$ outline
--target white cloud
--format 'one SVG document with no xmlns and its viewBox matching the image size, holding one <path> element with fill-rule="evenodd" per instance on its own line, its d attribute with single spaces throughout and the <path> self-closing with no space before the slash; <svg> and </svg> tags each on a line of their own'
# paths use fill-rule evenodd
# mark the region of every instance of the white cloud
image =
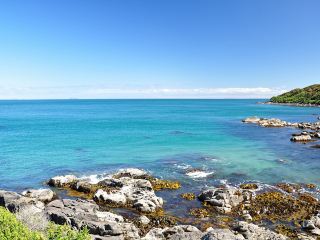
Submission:
<svg viewBox="0 0 320 240">
<path fill-rule="evenodd" d="M 5 87 L 0 87 L 0 99 L 57 99 L 80 98 L 88 99 L 93 98 L 268 98 L 272 96 L 280 94 L 286 91 L 285 89 L 260 87 L 256 88 L 110 88 L 83 86 L 55 87 L 27 87 L 23 88 Z"/>
</svg>

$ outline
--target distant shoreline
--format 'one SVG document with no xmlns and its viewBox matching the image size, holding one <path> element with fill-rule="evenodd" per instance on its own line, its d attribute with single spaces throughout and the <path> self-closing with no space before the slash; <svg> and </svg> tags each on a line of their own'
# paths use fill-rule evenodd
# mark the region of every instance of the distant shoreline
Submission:
<svg viewBox="0 0 320 240">
<path fill-rule="evenodd" d="M 286 106 L 299 107 L 320 107 L 320 105 L 316 104 L 309 104 L 293 103 L 283 103 L 267 102 L 258 102 L 258 104 L 274 105 Z"/>
</svg>

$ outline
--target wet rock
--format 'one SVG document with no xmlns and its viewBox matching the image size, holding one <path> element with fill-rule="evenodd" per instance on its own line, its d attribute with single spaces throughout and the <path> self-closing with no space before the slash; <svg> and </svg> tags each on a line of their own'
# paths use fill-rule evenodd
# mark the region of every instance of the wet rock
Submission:
<svg viewBox="0 0 320 240">
<path fill-rule="evenodd" d="M 262 239 L 267 240 L 284 240 L 288 238 L 284 236 L 271 231 L 253 224 L 242 221 L 239 221 L 234 228 L 234 230 L 238 232 L 239 234 L 243 235 L 245 239 L 258 240 Z"/>
<path fill-rule="evenodd" d="M 119 239 L 123 238 L 128 239 L 139 239 L 138 229 L 131 223 L 125 223 L 123 217 L 109 212 L 102 212 L 98 210 L 99 206 L 92 201 L 80 200 L 81 199 L 75 200 L 64 199 L 62 200 L 56 200 L 48 204 L 46 208 L 46 212 L 49 217 L 49 219 L 57 224 L 67 224 L 77 229 L 82 229 L 83 227 L 87 227 L 90 234 L 97 235 L 105 237 L 110 236 L 115 236 Z"/>
<path fill-rule="evenodd" d="M 241 189 L 254 190 L 258 189 L 258 185 L 255 183 L 243 183 L 245 184 L 241 184 L 240 187 Z"/>
<path fill-rule="evenodd" d="M 196 198 L 195 194 L 193 193 L 185 193 L 181 194 L 181 197 L 187 200 L 192 201 L 190 200 L 195 200 Z"/>
<path fill-rule="evenodd" d="M 237 188 L 231 187 L 227 187 L 229 188 L 216 188 L 207 190 L 203 192 L 198 196 L 199 200 L 211 205 L 215 207 L 219 212 L 223 213 L 227 213 L 231 212 L 232 207 L 239 205 L 244 199 L 244 198 L 241 192 Z"/>
<path fill-rule="evenodd" d="M 20 194 L 26 197 L 33 198 L 39 201 L 46 203 L 51 201 L 55 198 L 55 194 L 52 190 L 48 189 L 40 189 L 36 190 L 34 189 L 31 189 L 24 191 Z"/>
<path fill-rule="evenodd" d="M 318 214 L 313 216 L 308 220 L 304 220 L 302 223 L 302 228 L 307 231 L 315 235 L 320 235 L 320 214 Z"/>
<path fill-rule="evenodd" d="M 246 209 L 250 214 L 255 222 L 264 219 L 274 221 L 280 220 L 281 221 L 290 221 L 299 220 L 307 218 L 310 214 L 314 213 L 318 208 L 318 202 L 310 200 L 309 198 L 305 199 L 297 198 L 290 195 L 286 193 L 274 192 L 263 192 L 255 196 L 246 207 Z"/>
<path fill-rule="evenodd" d="M 254 117 L 249 117 L 247 118 L 243 120 L 241 120 L 245 123 L 252 123 L 257 124 L 262 120 L 264 120 L 262 118 Z"/>
<path fill-rule="evenodd" d="M 311 189 L 315 189 L 317 186 L 316 185 L 312 183 L 309 183 L 305 185 L 307 189 L 308 188 Z"/>
<path fill-rule="evenodd" d="M 30 212 L 39 213 L 37 212 L 42 212 L 44 209 L 44 203 L 34 198 L 25 197 L 17 193 L 8 191 L 4 191 L 0 190 L 0 206 L 2 206 L 9 210 L 9 211 L 14 213 L 20 211 L 18 210 L 23 209 L 30 208 Z"/>
<path fill-rule="evenodd" d="M 190 215 L 194 216 L 198 218 L 205 218 L 210 216 L 210 213 L 208 212 L 209 211 L 203 208 L 193 208 L 191 209 L 190 210 Z"/>
<path fill-rule="evenodd" d="M 294 142 L 305 142 L 312 141 L 312 139 L 310 135 L 302 135 L 298 136 L 293 136 L 290 140 Z"/>
<path fill-rule="evenodd" d="M 54 187 L 63 187 L 74 182 L 75 181 L 77 181 L 77 177 L 73 175 L 67 175 L 63 176 L 57 176 L 52 178 L 48 181 L 48 185 Z"/>
<path fill-rule="evenodd" d="M 154 190 L 157 191 L 165 189 L 177 190 L 178 189 L 182 186 L 181 185 L 178 181 L 173 181 L 158 179 L 154 179 L 150 181 Z"/>
</svg>

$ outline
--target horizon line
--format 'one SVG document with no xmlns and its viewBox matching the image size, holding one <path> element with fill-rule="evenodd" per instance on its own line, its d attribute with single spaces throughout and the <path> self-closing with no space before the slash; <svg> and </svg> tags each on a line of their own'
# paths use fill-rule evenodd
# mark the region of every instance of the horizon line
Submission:
<svg viewBox="0 0 320 240">
<path fill-rule="evenodd" d="M 0 99 L 0 101 L 42 101 L 49 100 L 47 101 L 54 100 L 262 100 L 271 99 L 269 98 L 27 98 L 17 99 L 14 98 L 10 99 Z"/>
</svg>

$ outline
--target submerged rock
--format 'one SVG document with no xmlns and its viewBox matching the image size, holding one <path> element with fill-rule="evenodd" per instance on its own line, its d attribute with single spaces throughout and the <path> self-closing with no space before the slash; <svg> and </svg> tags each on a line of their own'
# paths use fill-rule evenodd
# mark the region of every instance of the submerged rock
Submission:
<svg viewBox="0 0 320 240">
<path fill-rule="evenodd" d="M 244 183 L 240 185 L 240 187 L 241 189 L 254 190 L 258 189 L 258 185 L 255 183 Z"/>
<path fill-rule="evenodd" d="M 194 193 L 184 193 L 180 195 L 182 196 L 181 197 L 187 200 L 191 201 L 196 199 L 196 197 Z"/>
</svg>

